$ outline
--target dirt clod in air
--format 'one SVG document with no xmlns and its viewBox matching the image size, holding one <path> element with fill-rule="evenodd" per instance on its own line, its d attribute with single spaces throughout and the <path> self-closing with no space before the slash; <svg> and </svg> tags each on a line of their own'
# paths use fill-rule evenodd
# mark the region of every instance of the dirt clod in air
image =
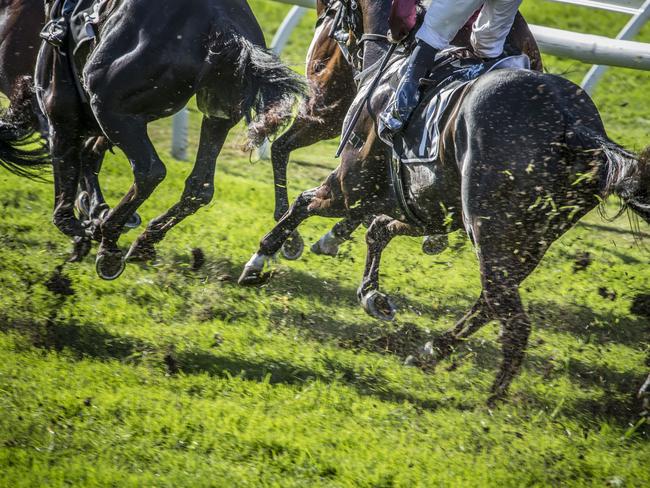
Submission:
<svg viewBox="0 0 650 488">
<path fill-rule="evenodd" d="M 573 272 L 575 273 L 586 269 L 593 263 L 593 259 L 590 253 L 585 251 L 577 253 L 574 259 Z"/>
<path fill-rule="evenodd" d="M 191 250 L 192 258 L 191 267 L 192 271 L 197 271 L 203 267 L 206 261 L 205 255 L 202 249 L 198 248 L 195 248 Z"/>
</svg>

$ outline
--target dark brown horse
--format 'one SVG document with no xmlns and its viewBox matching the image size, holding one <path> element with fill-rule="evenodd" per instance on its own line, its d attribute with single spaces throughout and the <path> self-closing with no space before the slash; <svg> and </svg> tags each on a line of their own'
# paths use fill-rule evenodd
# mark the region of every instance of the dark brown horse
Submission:
<svg viewBox="0 0 650 488">
<path fill-rule="evenodd" d="M 650 149 L 638 157 L 608 139 L 595 105 L 581 88 L 561 77 L 531 71 L 506 69 L 488 73 L 471 85 L 457 101 L 441 130 L 441 156 L 434 164 L 409 166 L 403 177 L 408 211 L 397 201 L 388 169 L 390 154 L 376 136 L 376 119 L 388 102 L 392 89 L 384 82 L 366 105 L 354 131 L 366 141 L 361 150 L 347 145 L 340 165 L 321 186 L 302 193 L 276 227 L 262 239 L 259 250 L 247 264 L 240 281 L 256 281 L 263 263 L 279 249 L 287 235 L 309 216 L 375 218 L 367 233 L 368 255 L 359 297 L 367 311 L 381 318 L 391 318 L 395 312 L 387 297 L 377 290 L 381 253 L 395 235 L 441 234 L 464 228 L 476 248 L 482 279 L 482 293 L 470 311 L 450 330 L 426 348 L 439 359 L 448 356 L 452 348 L 491 320 L 500 320 L 503 358 L 493 389 L 492 401 L 504 395 L 521 366 L 531 327 L 519 294 L 519 284 L 536 268 L 549 246 L 588 212 L 610 195 L 619 195 L 624 205 L 650 223 Z M 357 2 L 362 13 L 364 33 L 380 34 L 386 31 L 390 0 Z M 378 41 L 364 48 L 364 65 L 370 66 L 384 55 L 388 44 Z M 415 214 L 417 223 L 406 215 Z"/>
<path fill-rule="evenodd" d="M 196 94 L 199 108 L 204 114 L 197 160 L 179 203 L 152 222 L 131 247 L 128 256 L 133 259 L 147 259 L 153 254 L 155 246 L 171 228 L 209 202 L 213 197 L 215 163 L 229 130 L 245 115 L 251 122 L 251 139 L 257 142 L 271 130 L 283 125 L 287 106 L 303 91 L 303 81 L 266 49 L 261 29 L 245 0 L 215 0 L 158 1 L 154 11 L 147 0 L 105 1 L 97 42 L 90 49 L 80 50 L 74 58 L 74 64 L 53 47 L 44 44 L 40 50 L 35 77 L 40 104 L 49 121 L 50 131 L 49 145 L 55 177 L 55 200 L 54 223 L 67 235 L 81 237 L 93 236 L 101 240 L 97 258 L 97 272 L 104 279 L 116 279 L 124 269 L 125 258 L 117 243 L 126 222 L 165 177 L 166 170 L 147 134 L 147 123 L 178 111 Z M 135 182 L 122 200 L 91 229 L 73 214 L 85 140 L 101 135 L 125 153 L 133 168 Z M 0 160 L 16 159 L 24 152 L 12 134 L 4 134 L 0 144 Z M 75 71 L 80 73 L 82 93 L 73 75 Z"/>
<path fill-rule="evenodd" d="M 318 23 L 306 58 L 306 73 L 309 89 L 309 96 L 303 102 L 292 126 L 271 145 L 271 154 L 275 185 L 275 217 L 278 221 L 289 208 L 287 189 L 287 165 L 292 151 L 321 141 L 339 136 L 344 118 L 354 98 L 357 88 L 354 78 L 355 72 L 354 59 L 347 59 L 333 35 L 337 15 L 344 6 L 339 0 L 317 1 Z M 509 42 L 513 49 L 526 53 L 531 60 L 531 68 L 537 71 L 543 71 L 541 55 L 527 23 L 521 14 L 517 14 Z M 340 244 L 349 238 L 362 222 L 355 219 L 345 219 L 311 247 L 316 254 L 336 255 Z M 303 242 L 296 230 L 282 247 L 282 254 L 289 259 L 296 259 L 302 252 Z M 435 254 L 445 247 L 446 235 L 424 239 L 423 250 L 429 254 Z M 454 45 L 469 46 L 471 30 L 469 23 L 461 29 L 453 41 Z M 347 47 L 355 56 L 358 50 L 354 45 L 355 32 L 349 32 L 351 40 Z"/>
<path fill-rule="evenodd" d="M 38 126 L 40 133 L 46 137 L 48 131 L 46 118 L 38 106 L 35 93 L 30 80 L 33 76 L 40 43 L 39 33 L 45 22 L 44 0 L 8 0 L 0 3 L 0 90 L 8 97 L 10 104 L 5 115 L 14 119 L 10 130 L 18 130 L 29 134 L 34 126 Z M 77 207 L 89 223 L 108 211 L 99 183 L 98 176 L 107 146 L 104 137 L 88 139 L 85 143 L 81 158 L 82 162 L 80 193 L 77 202 Z M 89 252 L 91 245 L 90 237 L 77 237 L 70 261 L 79 261 Z M 136 212 L 127 224 L 128 229 L 139 226 L 140 219 Z M 24 166 L 16 165 L 11 169 L 28 176 L 32 173 Z M 33 163 L 39 163 L 43 155 L 38 149 L 31 157 Z"/>
</svg>

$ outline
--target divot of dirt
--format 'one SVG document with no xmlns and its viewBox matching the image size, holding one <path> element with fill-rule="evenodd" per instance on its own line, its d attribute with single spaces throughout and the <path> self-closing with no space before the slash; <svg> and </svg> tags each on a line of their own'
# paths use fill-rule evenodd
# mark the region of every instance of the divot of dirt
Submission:
<svg viewBox="0 0 650 488">
<path fill-rule="evenodd" d="M 631 312 L 636 315 L 648 318 L 650 318 L 650 294 L 639 294 L 634 298 L 631 309 Z"/>
<path fill-rule="evenodd" d="M 52 293 L 59 296 L 72 296 L 76 293 L 72 287 L 72 282 L 69 277 L 65 276 L 63 273 L 63 265 L 59 265 L 55 270 L 51 277 L 44 284 L 47 289 Z"/>
</svg>

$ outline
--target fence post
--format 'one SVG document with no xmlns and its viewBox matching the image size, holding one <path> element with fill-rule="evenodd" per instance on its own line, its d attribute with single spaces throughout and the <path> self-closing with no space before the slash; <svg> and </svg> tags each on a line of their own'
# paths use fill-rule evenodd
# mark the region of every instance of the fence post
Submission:
<svg viewBox="0 0 650 488">
<path fill-rule="evenodd" d="M 173 117 L 172 130 L 173 131 L 172 138 L 172 144 L 171 153 L 173 158 L 183 161 L 187 161 L 188 138 L 189 128 L 189 109 L 186 107 L 177 112 Z"/>
<path fill-rule="evenodd" d="M 271 49 L 275 54 L 280 55 L 287 43 L 291 34 L 307 11 L 307 8 L 299 6 L 294 6 L 287 15 L 273 38 L 271 45 Z M 270 160 L 270 142 L 266 139 L 258 149 L 258 157 L 263 160 Z"/>
<path fill-rule="evenodd" d="M 630 20 L 617 36 L 616 39 L 621 40 L 631 40 L 650 19 L 650 0 L 646 0 L 637 13 Z M 593 65 L 590 69 L 583 80 L 581 84 L 587 93 L 592 94 L 595 87 L 598 82 L 602 77 L 607 69 L 607 67 L 602 65 Z"/>
</svg>

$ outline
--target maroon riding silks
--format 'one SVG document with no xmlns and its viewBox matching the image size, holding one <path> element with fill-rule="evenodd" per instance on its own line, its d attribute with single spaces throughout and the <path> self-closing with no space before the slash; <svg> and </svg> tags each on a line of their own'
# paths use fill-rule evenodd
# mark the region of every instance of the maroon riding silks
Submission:
<svg viewBox="0 0 650 488">
<path fill-rule="evenodd" d="M 417 0 L 393 0 L 389 21 L 389 25 L 392 37 L 395 41 L 400 40 L 407 36 L 415 26 L 417 18 Z"/>
</svg>

